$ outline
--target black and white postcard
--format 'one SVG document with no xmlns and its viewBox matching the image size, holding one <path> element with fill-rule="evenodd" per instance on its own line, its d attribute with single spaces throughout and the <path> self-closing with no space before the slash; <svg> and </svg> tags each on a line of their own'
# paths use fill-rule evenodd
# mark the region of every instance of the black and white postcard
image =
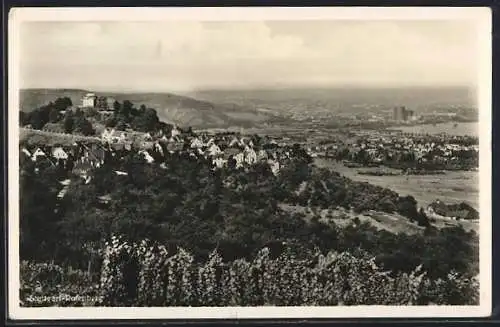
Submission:
<svg viewBox="0 0 500 327">
<path fill-rule="evenodd" d="M 316 8 L 14 8 L 9 14 L 9 93 L 8 312 L 10 319 L 176 319 L 460 317 L 488 316 L 491 311 L 491 16 L 489 8 L 408 7 L 404 8 L 332 7 Z"/>
</svg>

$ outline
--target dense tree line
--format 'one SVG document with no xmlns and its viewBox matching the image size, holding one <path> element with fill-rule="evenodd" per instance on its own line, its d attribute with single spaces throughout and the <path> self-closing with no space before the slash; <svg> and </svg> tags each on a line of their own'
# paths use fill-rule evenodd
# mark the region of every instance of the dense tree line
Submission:
<svg viewBox="0 0 500 327">
<path fill-rule="evenodd" d="M 444 152 L 437 148 L 427 153 L 418 159 L 413 151 L 396 151 L 389 149 L 379 150 L 378 158 L 382 160 L 374 160 L 377 158 L 364 149 L 357 151 L 351 151 L 346 147 L 336 150 L 328 154 L 337 161 L 346 160 L 366 167 L 383 165 L 384 166 L 396 169 L 402 169 L 427 170 L 431 171 L 440 170 L 468 170 L 472 168 L 477 168 L 479 163 L 479 156 L 477 151 L 469 150 L 453 150 L 448 158 L 444 158 Z"/>
<path fill-rule="evenodd" d="M 338 173 L 325 168 L 319 168 L 304 165 L 299 169 L 291 165 L 284 169 L 280 175 L 281 184 L 286 189 L 284 200 L 292 204 L 298 204 L 304 206 L 317 206 L 323 208 L 331 208 L 342 207 L 346 209 L 352 209 L 358 213 L 368 210 L 376 210 L 389 213 L 398 213 L 406 217 L 411 221 L 416 221 L 420 226 L 429 227 L 429 221 L 426 215 L 422 211 L 417 209 L 417 201 L 411 196 L 400 197 L 396 192 L 364 182 L 358 182 L 342 176 Z"/>
<path fill-rule="evenodd" d="M 74 133 L 85 135 L 91 135 L 96 134 L 91 122 L 88 120 L 84 111 L 78 108 L 75 110 L 72 109 L 72 103 L 71 99 L 67 97 L 57 98 L 55 101 L 29 112 L 20 111 L 20 125 L 23 126 L 30 125 L 32 129 L 42 130 L 48 123 L 60 125 L 62 131 L 69 134 Z"/>
<path fill-rule="evenodd" d="M 73 109 L 71 99 L 66 97 L 62 97 L 55 100 L 55 101 L 29 112 L 20 111 L 20 126 L 30 125 L 31 128 L 41 130 L 47 123 L 60 124 L 65 133 L 76 133 L 86 135 L 91 135 L 95 134 L 95 129 L 92 122 L 102 122 L 108 127 L 116 128 L 119 130 L 124 130 L 130 128 L 137 131 L 144 132 L 168 131 L 173 127 L 159 120 L 156 110 L 142 105 L 137 109 L 132 102 L 126 100 L 122 103 L 115 101 L 113 108 L 113 114 L 110 118 L 108 115 L 101 115 L 99 108 L 87 108 L 83 109 L 79 108 Z"/>
<path fill-rule="evenodd" d="M 144 105 L 142 105 L 138 108 L 135 107 L 133 103 L 128 100 L 126 100 L 121 103 L 117 101 L 114 102 L 113 109 L 114 113 L 112 117 L 108 118 L 105 123 L 107 127 L 111 127 L 120 130 L 124 130 L 128 127 L 141 132 L 154 132 L 159 130 L 163 130 L 169 127 L 166 123 L 160 121 L 158 116 L 156 110 L 152 108 L 148 108 Z"/>
<path fill-rule="evenodd" d="M 41 129 L 49 122 L 53 123 L 57 123 L 61 120 L 63 116 L 62 112 L 72 106 L 72 102 L 70 98 L 66 97 L 61 97 L 63 98 L 58 98 L 54 101 L 35 109 L 31 112 L 19 111 L 20 117 L 19 116 L 21 126 L 30 125 L 35 129 Z"/>
<path fill-rule="evenodd" d="M 77 109 L 75 112 L 71 111 L 66 112 L 63 122 L 64 130 L 67 133 L 76 133 L 88 136 L 89 135 L 95 135 L 95 130 L 91 122 L 87 118 L 83 110 Z"/>
</svg>

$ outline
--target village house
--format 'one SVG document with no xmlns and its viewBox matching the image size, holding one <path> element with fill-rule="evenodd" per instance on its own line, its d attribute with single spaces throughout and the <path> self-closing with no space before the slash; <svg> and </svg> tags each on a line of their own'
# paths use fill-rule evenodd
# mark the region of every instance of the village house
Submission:
<svg viewBox="0 0 500 327">
<path fill-rule="evenodd" d="M 93 107 L 97 108 L 101 113 L 113 113 L 115 99 L 111 97 L 103 96 L 97 96 L 95 100 L 94 105 Z"/>
<path fill-rule="evenodd" d="M 168 143 L 167 146 L 167 150 L 172 154 L 176 152 L 182 151 L 183 147 L 183 144 L 179 142 L 175 142 L 171 143 Z"/>
<path fill-rule="evenodd" d="M 101 205 L 108 205 L 111 201 L 112 199 L 110 194 L 107 194 L 99 196 L 98 195 L 97 199 Z"/>
<path fill-rule="evenodd" d="M 181 133 L 179 129 L 176 127 L 178 126 L 174 126 L 171 131 L 171 137 L 174 138 L 181 135 Z"/>
<path fill-rule="evenodd" d="M 447 205 L 440 200 L 436 200 L 427 207 L 427 213 L 431 215 L 436 215 L 450 219 L 456 220 L 459 219 L 463 219 L 474 220 L 479 218 L 479 215 L 477 211 L 466 203 Z"/>
<path fill-rule="evenodd" d="M 217 156 L 222 153 L 222 152 L 219 146 L 213 143 L 212 143 L 208 149 L 207 150 L 210 156 L 214 157 Z"/>
<path fill-rule="evenodd" d="M 128 133 L 123 131 L 118 131 L 114 129 L 107 128 L 101 133 L 101 137 L 104 142 L 113 143 L 124 142 L 126 141 L 128 137 Z"/>
<path fill-rule="evenodd" d="M 139 153 L 139 154 L 143 156 L 147 163 L 152 163 L 154 162 L 154 158 L 152 157 L 148 151 L 144 150 L 140 150 Z"/>
<path fill-rule="evenodd" d="M 247 146 L 244 153 L 245 157 L 245 161 L 248 165 L 252 165 L 256 163 L 257 161 L 257 155 L 255 151 Z"/>
<path fill-rule="evenodd" d="M 164 143 L 170 142 L 170 138 L 165 135 L 164 135 L 158 140 Z"/>
<path fill-rule="evenodd" d="M 154 149 L 155 145 L 155 142 L 151 141 L 143 141 L 139 143 L 139 146 L 141 149 L 148 150 Z"/>
<path fill-rule="evenodd" d="M 121 152 L 125 150 L 126 148 L 126 144 L 122 143 L 110 143 L 112 144 L 107 144 L 108 152 L 109 150 L 111 154 L 114 158 L 116 156 L 118 152 Z"/>
<path fill-rule="evenodd" d="M 58 146 L 58 147 L 53 148 L 52 153 L 53 158 L 54 158 L 57 160 L 67 160 L 68 158 L 68 154 L 62 147 Z"/>
<path fill-rule="evenodd" d="M 59 199 L 63 198 L 65 194 L 66 194 L 68 189 L 71 182 L 71 180 L 69 179 L 65 179 L 65 180 L 58 182 L 63 186 L 62 188 L 58 194 L 57 196 Z"/>
<path fill-rule="evenodd" d="M 43 157 L 44 158 L 48 157 L 47 156 L 45 152 L 40 148 L 37 148 L 33 154 L 32 156 L 32 160 L 35 161 L 36 161 Z"/>
<path fill-rule="evenodd" d="M 119 134 L 118 138 L 118 142 L 126 142 L 129 136 L 129 133 L 125 131 L 121 131 Z"/>
<path fill-rule="evenodd" d="M 72 171 L 75 175 L 79 176 L 84 179 L 86 184 L 90 183 L 91 179 L 90 172 L 93 167 L 92 166 L 89 160 L 76 160 L 75 163 L 73 167 L 73 171 Z"/>
<path fill-rule="evenodd" d="M 105 128 L 101 134 L 101 138 L 105 141 L 111 143 L 113 143 L 113 139 L 115 135 L 115 129 L 107 128 Z"/>
<path fill-rule="evenodd" d="M 206 146 L 208 146 L 208 147 L 212 145 L 213 144 L 215 144 L 215 140 L 212 136 L 207 143 L 206 141 Z"/>
<path fill-rule="evenodd" d="M 103 166 L 106 155 L 106 150 L 101 146 L 97 144 L 88 144 L 90 145 L 81 144 L 78 158 L 74 163 L 88 164 L 92 168 Z"/>
<path fill-rule="evenodd" d="M 233 137 L 231 141 L 229 143 L 229 147 L 237 147 L 241 146 L 240 140 L 236 137 Z"/>
<path fill-rule="evenodd" d="M 243 165 L 245 161 L 245 157 L 244 153 L 241 152 L 232 157 L 236 162 L 236 168 L 240 168 L 244 166 Z"/>
<path fill-rule="evenodd" d="M 223 168 L 226 164 L 227 162 L 228 161 L 223 158 L 219 157 L 214 159 L 213 160 L 212 162 L 215 167 L 219 169 Z"/>
<path fill-rule="evenodd" d="M 276 175 L 278 174 L 281 167 L 279 161 L 269 160 L 268 159 L 268 163 L 270 167 L 273 174 Z"/>
<path fill-rule="evenodd" d="M 174 143 L 181 143 L 182 141 L 182 140 L 179 135 L 174 135 L 176 136 L 171 136 L 168 140 L 169 142 Z"/>
<path fill-rule="evenodd" d="M 262 150 L 259 150 L 257 154 L 257 159 L 260 161 L 269 159 L 268 158 L 268 154 L 265 150 L 261 149 Z"/>
<path fill-rule="evenodd" d="M 164 130 L 160 129 L 154 132 L 152 132 L 152 135 L 154 139 L 159 139 L 163 137 L 165 135 Z"/>
<path fill-rule="evenodd" d="M 27 157 L 31 158 L 32 156 L 31 152 L 25 147 L 22 147 L 21 152 L 25 154 Z"/>
<path fill-rule="evenodd" d="M 159 153 L 163 156 L 164 156 L 164 151 L 162 146 L 158 141 L 154 143 L 153 150 Z"/>
<path fill-rule="evenodd" d="M 93 108 L 96 106 L 97 96 L 93 93 L 87 93 L 82 99 L 82 107 L 86 108 L 90 107 Z"/>
<path fill-rule="evenodd" d="M 192 149 L 197 148 L 198 148 L 198 149 L 203 147 L 204 145 L 202 141 L 198 138 L 194 138 L 191 143 L 190 146 Z"/>
</svg>

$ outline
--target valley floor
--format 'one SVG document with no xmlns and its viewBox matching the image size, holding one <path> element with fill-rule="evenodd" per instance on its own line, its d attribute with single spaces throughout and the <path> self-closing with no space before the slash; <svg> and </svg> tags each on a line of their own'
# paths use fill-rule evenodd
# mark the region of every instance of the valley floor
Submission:
<svg viewBox="0 0 500 327">
<path fill-rule="evenodd" d="M 419 206 L 425 208 L 434 201 L 438 199 L 446 203 L 455 203 L 464 202 L 468 203 L 477 210 L 479 207 L 479 173 L 474 171 L 448 171 L 443 175 L 429 175 L 407 176 L 403 175 L 391 176 L 380 176 L 362 175 L 357 172 L 358 169 L 346 167 L 340 162 L 333 160 L 319 158 L 315 158 L 315 163 L 317 166 L 332 169 L 349 178 L 356 181 L 365 182 L 394 190 L 402 196 L 411 195 L 417 200 Z"/>
</svg>

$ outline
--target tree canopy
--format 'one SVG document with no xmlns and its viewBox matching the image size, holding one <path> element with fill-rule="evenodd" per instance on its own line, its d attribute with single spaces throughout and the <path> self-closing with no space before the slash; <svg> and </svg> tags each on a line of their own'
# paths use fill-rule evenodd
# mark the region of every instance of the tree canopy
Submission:
<svg viewBox="0 0 500 327">
<path fill-rule="evenodd" d="M 413 197 L 400 197 L 395 192 L 365 183 L 354 182 L 333 172 L 294 164 L 277 176 L 271 174 L 268 166 L 257 164 L 246 170 L 230 168 L 214 171 L 210 162 L 201 158 L 172 154 L 160 165 L 161 161 L 149 165 L 136 151 L 125 155 L 124 160 L 109 160 L 101 167 L 94 169 L 92 182 L 87 185 L 67 172 L 65 177 L 53 177 L 50 164 L 36 175 L 33 171 L 31 159 L 22 164 L 21 170 L 27 179 L 22 185 L 23 199 L 21 206 L 22 221 L 27 226 L 23 233 L 23 256 L 59 256 L 65 260 L 74 260 L 73 265 L 81 265 L 89 258 L 83 248 L 98 247 L 113 234 L 120 234 L 137 241 L 147 238 L 162 242 L 173 249 L 180 246 L 192 252 L 195 257 L 204 260 L 215 247 L 226 261 L 250 257 L 267 244 L 294 244 L 304 250 L 316 248 L 326 251 L 334 249 L 340 251 L 361 248 L 374 255 L 383 267 L 396 271 L 407 271 L 422 262 L 432 276 L 445 276 L 451 269 L 472 274 L 477 270 L 477 247 L 470 246 L 477 241 L 477 236 L 458 228 L 433 229 L 429 225 L 425 234 L 407 235 L 382 231 L 362 222 L 342 227 L 322 219 L 315 213 L 311 219 L 298 212 L 294 213 L 282 208 L 280 203 L 298 203 L 326 208 L 341 206 L 386 211 L 397 211 L 411 218 L 419 214 Z M 67 177 L 73 180 L 63 200 L 56 200 L 57 181 Z M 297 190 L 305 181 L 308 186 L 297 196 Z M 125 171 L 129 175 L 118 175 L 114 171 Z M 42 249 L 54 249 L 44 253 Z"/>
</svg>

